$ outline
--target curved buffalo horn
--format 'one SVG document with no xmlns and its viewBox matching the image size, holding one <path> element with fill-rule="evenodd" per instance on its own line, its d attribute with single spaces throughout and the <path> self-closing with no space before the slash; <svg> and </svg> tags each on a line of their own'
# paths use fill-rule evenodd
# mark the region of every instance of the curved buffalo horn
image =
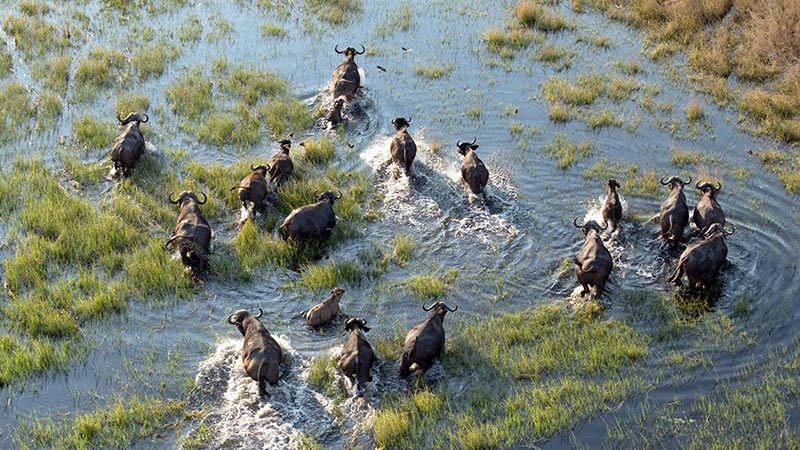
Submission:
<svg viewBox="0 0 800 450">
<path fill-rule="evenodd" d="M 319 196 L 318 192 L 316 189 L 313 194 L 315 198 L 318 198 Z"/>
<path fill-rule="evenodd" d="M 255 166 L 251 163 L 250 169 L 253 171 L 256 171 L 258 168 L 258 166 Z"/>
<path fill-rule="evenodd" d="M 149 117 L 146 113 L 142 113 L 142 114 L 144 117 L 144 119 L 143 120 L 139 120 L 143 123 L 145 123 L 149 121 Z"/>
<path fill-rule="evenodd" d="M 692 180 L 692 179 L 691 175 L 688 179 L 688 181 L 684 182 L 682 179 L 678 178 L 678 179 L 683 185 L 690 184 Z"/>
<path fill-rule="evenodd" d="M 120 123 L 124 123 L 124 120 L 121 118 L 119 112 L 116 117 Z"/>
<path fill-rule="evenodd" d="M 732 224 L 730 224 L 731 230 L 730 232 L 726 231 L 723 226 L 722 230 L 723 232 L 726 236 L 729 236 L 735 233 L 736 229 L 736 227 Z"/>
<path fill-rule="evenodd" d="M 364 54 L 366 49 L 364 48 L 366 47 L 362 44 L 361 43 L 362 50 L 360 52 L 356 51 L 356 54 Z"/>
<path fill-rule="evenodd" d="M 717 181 L 717 187 L 714 189 L 719 190 L 721 189 L 721 183 Z"/>
<path fill-rule="evenodd" d="M 180 196 L 178 199 L 174 200 L 172 200 L 172 196 L 174 192 L 170 192 L 168 198 L 171 204 L 177 204 L 179 202 L 180 198 Z"/>
<path fill-rule="evenodd" d="M 668 183 L 664 181 L 664 178 L 666 178 L 662 176 L 660 180 L 660 183 L 663 185 L 667 185 Z"/>
<path fill-rule="evenodd" d="M 700 180 L 698 180 L 695 185 L 696 189 L 700 189 L 700 184 L 701 186 Z"/>
<path fill-rule="evenodd" d="M 258 315 L 253 316 L 256 318 L 260 318 L 263 314 L 263 312 L 261 308 L 258 308 L 259 311 Z"/>
<path fill-rule="evenodd" d="M 462 143 L 459 139 L 457 142 L 457 147 L 460 148 L 462 144 Z"/>
<path fill-rule="evenodd" d="M 233 318 L 234 313 L 231 313 L 228 317 L 227 321 L 229 324 L 236 325 L 236 323 L 232 321 L 232 316 Z"/>
<path fill-rule="evenodd" d="M 600 230 L 606 230 L 608 227 L 609 226 L 607 222 L 605 222 L 605 226 L 600 228 L 602 229 Z"/>
<path fill-rule="evenodd" d="M 206 203 L 207 199 L 207 197 L 205 193 L 201 192 L 199 193 L 202 194 L 204 198 L 202 202 L 198 200 L 198 205 L 201 205 Z"/>
<path fill-rule="evenodd" d="M 337 200 L 342 198 L 343 195 L 341 191 L 340 190 L 338 196 L 335 196 L 335 200 L 336 198 Z"/>
<path fill-rule="evenodd" d="M 454 309 L 449 308 L 445 303 L 444 305 L 445 307 L 448 311 L 453 312 L 457 311 L 459 306 L 460 305 L 456 304 Z"/>
<path fill-rule="evenodd" d="M 475 136 L 474 138 L 470 145 L 475 145 L 476 143 L 476 139 L 477 139 Z"/>
<path fill-rule="evenodd" d="M 578 221 L 579 217 L 576 217 L 573 222 L 574 226 L 577 228 L 582 228 L 583 225 L 578 225 L 577 223 L 577 219 Z"/>
<path fill-rule="evenodd" d="M 339 50 L 338 49 L 338 44 L 336 44 L 335 48 L 335 52 L 339 54 L 341 54 L 344 52 Z"/>
<path fill-rule="evenodd" d="M 423 303 L 422 307 L 425 312 L 430 311 L 436 303 L 435 301 L 428 309 L 425 305 L 425 303 Z"/>
</svg>

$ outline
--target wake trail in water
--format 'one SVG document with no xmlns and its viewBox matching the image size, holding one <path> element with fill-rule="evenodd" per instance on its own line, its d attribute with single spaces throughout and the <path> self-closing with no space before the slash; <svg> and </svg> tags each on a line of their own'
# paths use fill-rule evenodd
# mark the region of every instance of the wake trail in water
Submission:
<svg viewBox="0 0 800 450">
<path fill-rule="evenodd" d="M 362 160 L 373 169 L 377 179 L 377 186 L 384 199 L 383 213 L 388 220 L 420 230 L 438 227 L 443 233 L 472 237 L 485 244 L 511 240 L 518 235 L 519 231 L 514 222 L 519 214 L 517 203 L 518 189 L 502 173 L 493 173 L 485 200 L 472 195 L 462 184 L 460 168 L 456 161 L 448 161 L 438 156 L 419 151 L 414 163 L 414 175 L 409 177 L 397 165 L 390 163 L 389 148 L 393 136 L 378 138 L 361 153 Z M 429 147 L 419 132 L 415 138 L 420 149 Z"/>
</svg>

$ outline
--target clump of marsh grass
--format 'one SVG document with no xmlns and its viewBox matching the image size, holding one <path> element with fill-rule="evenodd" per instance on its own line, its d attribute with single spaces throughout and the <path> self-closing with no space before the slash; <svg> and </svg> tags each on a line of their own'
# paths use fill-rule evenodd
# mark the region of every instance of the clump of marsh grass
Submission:
<svg viewBox="0 0 800 450">
<path fill-rule="evenodd" d="M 71 38 L 66 34 L 67 27 L 61 29 L 38 15 L 32 16 L 27 15 L 19 16 L 8 16 L 4 18 L 3 28 L 6 33 L 13 38 L 17 49 L 19 49 L 27 59 L 31 60 L 48 53 L 64 53 L 65 49 L 71 46 Z"/>
<path fill-rule="evenodd" d="M 521 25 L 531 28 L 535 28 L 544 32 L 554 32 L 559 31 L 570 26 L 557 9 L 547 9 L 538 2 L 531 0 L 520 0 L 516 3 L 515 10 L 517 19 Z"/>
<path fill-rule="evenodd" d="M 331 139 L 324 137 L 319 137 L 321 138 L 304 141 L 303 148 L 302 158 L 313 165 L 325 164 L 331 161 L 335 155 L 335 150 L 333 141 Z"/>
<path fill-rule="evenodd" d="M 56 421 L 52 419 L 38 419 L 26 422 L 16 431 L 15 440 L 22 448 L 73 448 L 102 447 L 128 447 L 141 438 L 155 433 L 172 429 L 184 418 L 186 405 L 182 401 L 157 399 L 144 397 L 133 397 L 125 400 L 118 399 L 92 412 L 79 414 L 74 417 Z"/>
<path fill-rule="evenodd" d="M 559 132 L 552 138 L 554 139 L 543 147 L 549 154 L 556 158 L 557 166 L 561 169 L 565 169 L 579 161 L 589 156 L 593 151 L 593 145 L 588 141 L 583 141 L 577 144 L 564 137 Z"/>
<path fill-rule="evenodd" d="M 695 100 L 691 100 L 687 105 L 685 112 L 686 119 L 691 123 L 694 123 L 702 119 L 705 115 L 703 105 Z"/>
<path fill-rule="evenodd" d="M 31 71 L 32 76 L 42 81 L 45 87 L 59 93 L 61 96 L 66 95 L 67 89 L 69 82 L 69 70 L 72 59 L 69 55 L 56 55 L 51 58 L 44 61 L 37 60 L 32 65 Z"/>
<path fill-rule="evenodd" d="M 444 77 L 448 75 L 453 71 L 453 67 L 450 63 L 445 65 L 430 65 L 424 66 L 420 65 L 416 66 L 415 71 L 416 74 L 424 78 L 432 80 L 433 79 L 438 79 Z"/>
<path fill-rule="evenodd" d="M 127 76 L 126 72 L 127 59 L 124 53 L 119 50 L 96 47 L 85 57 L 78 61 L 74 77 L 78 100 L 90 100 L 96 97 L 99 90 L 111 87 L 118 81 L 124 81 Z"/>
<path fill-rule="evenodd" d="M 415 253 L 417 247 L 417 243 L 411 236 L 403 234 L 397 234 L 389 243 L 390 250 L 387 256 L 389 260 L 401 267 L 406 267 Z"/>
<path fill-rule="evenodd" d="M 12 67 L 13 63 L 11 55 L 8 52 L 4 43 L 0 48 L 0 79 L 4 78 L 10 71 Z"/>
<path fill-rule="evenodd" d="M 26 88 L 18 82 L 13 81 L 0 85 L 0 142 L 7 142 L 17 137 L 29 127 L 29 121 L 35 117 L 35 110 L 32 104 L 30 96 Z"/>
<path fill-rule="evenodd" d="M 396 9 L 394 8 L 390 9 L 390 14 L 386 22 L 378 25 L 376 28 L 377 35 L 381 37 L 385 37 L 397 31 L 405 32 L 412 26 L 412 9 L 408 1 L 404 1 L 400 7 Z"/>
<path fill-rule="evenodd" d="M 180 51 L 178 47 L 165 41 L 160 41 L 147 44 L 137 49 L 131 59 L 133 67 L 141 80 L 160 77 L 164 72 L 169 63 L 173 61 L 180 55 Z"/>
<path fill-rule="evenodd" d="M 341 384 L 337 382 L 336 374 L 338 370 L 338 364 L 336 358 L 330 354 L 324 354 L 312 358 L 306 377 L 307 382 L 312 386 L 339 400 L 343 400 L 346 396 L 346 391 Z"/>
<path fill-rule="evenodd" d="M 189 120 L 195 121 L 199 119 L 203 114 L 212 109 L 212 94 L 211 81 L 202 74 L 198 68 L 181 75 L 168 85 L 164 92 L 167 99 L 173 112 Z"/>
<path fill-rule="evenodd" d="M 73 128 L 78 142 L 89 148 L 110 148 L 114 140 L 121 130 L 115 126 L 116 118 L 108 120 L 97 120 L 89 116 L 81 116 L 73 121 Z"/>
<path fill-rule="evenodd" d="M 433 300 L 439 300 L 445 297 L 452 289 L 458 274 L 458 270 L 452 269 L 441 275 L 414 275 L 408 278 L 405 283 L 407 287 L 415 296 L 424 301 Z"/>
<path fill-rule="evenodd" d="M 36 110 L 37 122 L 37 129 L 48 129 L 52 128 L 60 117 L 63 109 L 60 97 L 56 94 L 50 91 L 44 91 L 38 94 L 33 106 Z"/>
<path fill-rule="evenodd" d="M 320 20 L 336 25 L 342 25 L 361 14 L 363 8 L 361 0 L 303 0 L 302 4 L 303 8 L 307 11 L 310 17 L 316 17 Z"/>
</svg>

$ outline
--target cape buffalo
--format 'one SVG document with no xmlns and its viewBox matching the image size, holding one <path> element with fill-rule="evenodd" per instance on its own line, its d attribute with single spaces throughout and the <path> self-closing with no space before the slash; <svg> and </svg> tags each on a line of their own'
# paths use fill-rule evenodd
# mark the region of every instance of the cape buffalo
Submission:
<svg viewBox="0 0 800 450">
<path fill-rule="evenodd" d="M 734 233 L 735 228 L 729 232 L 725 231 L 722 224 L 712 223 L 704 232 L 705 238 L 689 245 L 682 253 L 675 271 L 667 280 L 680 287 L 682 276 L 686 275 L 691 290 L 695 289 L 697 283 L 714 279 L 726 261 L 727 253 L 727 248 L 724 237 Z"/>
<path fill-rule="evenodd" d="M 366 321 L 362 318 L 351 318 L 346 321 L 345 326 L 345 330 L 350 332 L 342 348 L 339 358 L 339 366 L 344 374 L 353 384 L 356 377 L 357 383 L 357 391 L 362 392 L 364 383 L 372 381 L 370 370 L 376 359 L 374 352 L 363 333 L 371 330 L 366 325 Z"/>
<path fill-rule="evenodd" d="M 145 150 L 145 140 L 139 128 L 140 124 L 148 122 L 149 118 L 147 114 L 142 114 L 145 118 L 141 118 L 139 114 L 131 113 L 123 120 L 118 113 L 117 117 L 118 121 L 127 128 L 113 141 L 110 157 L 114 164 L 114 168 L 117 173 L 121 173 L 125 177 L 129 177 L 137 162 Z"/>
<path fill-rule="evenodd" d="M 331 128 L 336 128 L 342 121 L 342 110 L 345 103 L 345 97 L 337 97 L 331 109 L 326 116 L 325 121 L 327 125 Z"/>
<path fill-rule="evenodd" d="M 457 141 L 458 153 L 464 157 L 461 166 L 462 179 L 468 184 L 473 194 L 478 195 L 484 194 L 484 190 L 489 178 L 489 173 L 484 164 L 474 152 L 474 150 L 480 147 L 476 144 L 476 138 L 471 143 Z"/>
<path fill-rule="evenodd" d="M 171 192 L 169 196 L 170 203 L 180 205 L 177 223 L 173 235 L 166 243 L 167 248 L 173 241 L 179 250 L 183 263 L 193 270 L 195 274 L 203 273 L 207 267 L 211 236 L 211 230 L 199 207 L 207 201 L 206 195 L 201 192 L 205 200 L 201 202 L 192 191 L 184 191 L 173 201 Z"/>
<path fill-rule="evenodd" d="M 262 323 L 258 320 L 264 312 L 259 308 L 259 315 L 251 315 L 247 310 L 238 310 L 228 316 L 228 323 L 237 327 L 244 338 L 241 354 L 245 371 L 249 377 L 258 383 L 259 395 L 264 395 L 266 391 L 265 381 L 272 385 L 276 385 L 279 380 L 279 368 L 282 358 L 282 349 Z"/>
<path fill-rule="evenodd" d="M 718 223 L 725 226 L 725 214 L 716 199 L 717 195 L 722 185 L 718 182 L 716 187 L 708 181 L 701 184 L 699 180 L 696 184 L 696 188 L 701 191 L 701 196 L 696 205 L 692 215 L 692 220 L 699 230 L 704 230 L 713 223 Z"/>
<path fill-rule="evenodd" d="M 448 311 L 455 312 L 458 308 L 458 304 L 454 309 L 450 309 L 444 302 L 436 302 L 427 309 L 423 303 L 423 311 L 432 311 L 428 317 L 410 330 L 405 339 L 404 349 L 401 357 L 399 373 L 401 378 L 407 378 L 410 373 L 421 368 L 426 371 L 432 366 L 434 359 L 439 357 L 444 347 L 445 341 L 445 334 L 443 326 L 443 318 Z"/>
<path fill-rule="evenodd" d="M 608 179 L 608 192 L 602 211 L 602 215 L 604 220 L 611 228 L 610 232 L 614 232 L 617 228 L 622 216 L 622 209 L 618 194 L 616 190 L 620 186 L 615 179 Z"/>
<path fill-rule="evenodd" d="M 246 175 L 238 185 L 231 188 L 231 190 L 238 189 L 238 196 L 244 208 L 247 210 L 248 202 L 252 203 L 254 211 L 261 207 L 266 199 L 274 197 L 274 192 L 270 183 L 266 180 L 266 175 L 271 166 L 267 165 L 261 165 L 255 166 L 251 164 L 251 173 Z"/>
<path fill-rule="evenodd" d="M 659 218 L 662 239 L 668 242 L 675 243 L 680 240 L 684 229 L 688 222 L 688 210 L 683 189 L 685 185 L 691 183 L 691 176 L 687 182 L 678 177 L 674 176 L 665 182 L 663 176 L 660 181 L 662 185 L 669 186 L 670 193 L 667 199 L 661 204 Z"/>
<path fill-rule="evenodd" d="M 331 88 L 332 98 L 335 99 L 343 95 L 349 101 L 356 95 L 357 91 L 360 87 L 360 77 L 357 65 L 354 60 L 355 56 L 363 54 L 366 48 L 362 45 L 362 49 L 359 53 L 354 47 L 348 47 L 342 51 L 338 50 L 338 45 L 334 47 L 337 54 L 344 54 L 344 60 L 337 66 L 333 72 L 331 80 Z"/>
<path fill-rule="evenodd" d="M 286 182 L 293 172 L 294 167 L 293 162 L 289 154 L 292 143 L 291 139 L 287 138 L 279 142 L 280 146 L 280 151 L 271 157 L 268 164 L 268 172 L 270 176 L 270 181 L 277 185 L 281 185 Z"/>
<path fill-rule="evenodd" d="M 336 224 L 336 218 L 333 208 L 334 201 L 342 198 L 342 194 L 336 195 L 329 191 L 326 191 L 321 194 L 317 195 L 318 202 L 313 204 L 307 205 L 294 209 L 286 218 L 280 228 L 280 232 L 283 239 L 292 239 L 300 242 L 317 239 L 319 240 L 328 238 Z"/>
<path fill-rule="evenodd" d="M 401 166 L 404 170 L 407 176 L 413 173 L 412 165 L 416 155 L 417 148 L 415 143 L 407 131 L 407 129 L 410 124 L 410 120 L 403 117 L 398 117 L 391 120 L 397 132 L 390 143 L 391 161 Z"/>
<path fill-rule="evenodd" d="M 588 293 L 590 286 L 595 286 L 598 298 L 602 293 L 608 278 L 613 268 L 613 262 L 610 253 L 604 245 L 600 237 L 600 233 L 608 227 L 600 227 L 595 220 L 590 220 L 582 225 L 577 224 L 578 217 L 573 222 L 574 226 L 581 229 L 585 237 L 585 241 L 578 256 L 573 259 L 575 267 L 575 272 L 578 282 L 584 288 L 580 294 L 581 297 Z"/>
<path fill-rule="evenodd" d="M 341 297 L 345 291 L 344 289 L 337 287 L 330 291 L 331 295 L 320 303 L 312 307 L 307 313 L 305 319 L 308 326 L 313 327 L 318 327 L 325 324 L 333 318 L 338 315 Z"/>
</svg>

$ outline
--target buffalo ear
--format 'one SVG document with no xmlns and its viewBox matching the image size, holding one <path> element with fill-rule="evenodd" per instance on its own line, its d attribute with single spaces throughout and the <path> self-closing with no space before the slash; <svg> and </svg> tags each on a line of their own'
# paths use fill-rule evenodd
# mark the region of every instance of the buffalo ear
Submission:
<svg viewBox="0 0 800 450">
<path fill-rule="evenodd" d="M 475 144 L 471 144 L 470 147 L 473 150 L 477 150 L 475 149 L 479 148 L 479 145 Z"/>
<path fill-rule="evenodd" d="M 360 328 L 365 332 L 369 332 L 371 328 L 364 325 L 360 326 Z"/>
</svg>

